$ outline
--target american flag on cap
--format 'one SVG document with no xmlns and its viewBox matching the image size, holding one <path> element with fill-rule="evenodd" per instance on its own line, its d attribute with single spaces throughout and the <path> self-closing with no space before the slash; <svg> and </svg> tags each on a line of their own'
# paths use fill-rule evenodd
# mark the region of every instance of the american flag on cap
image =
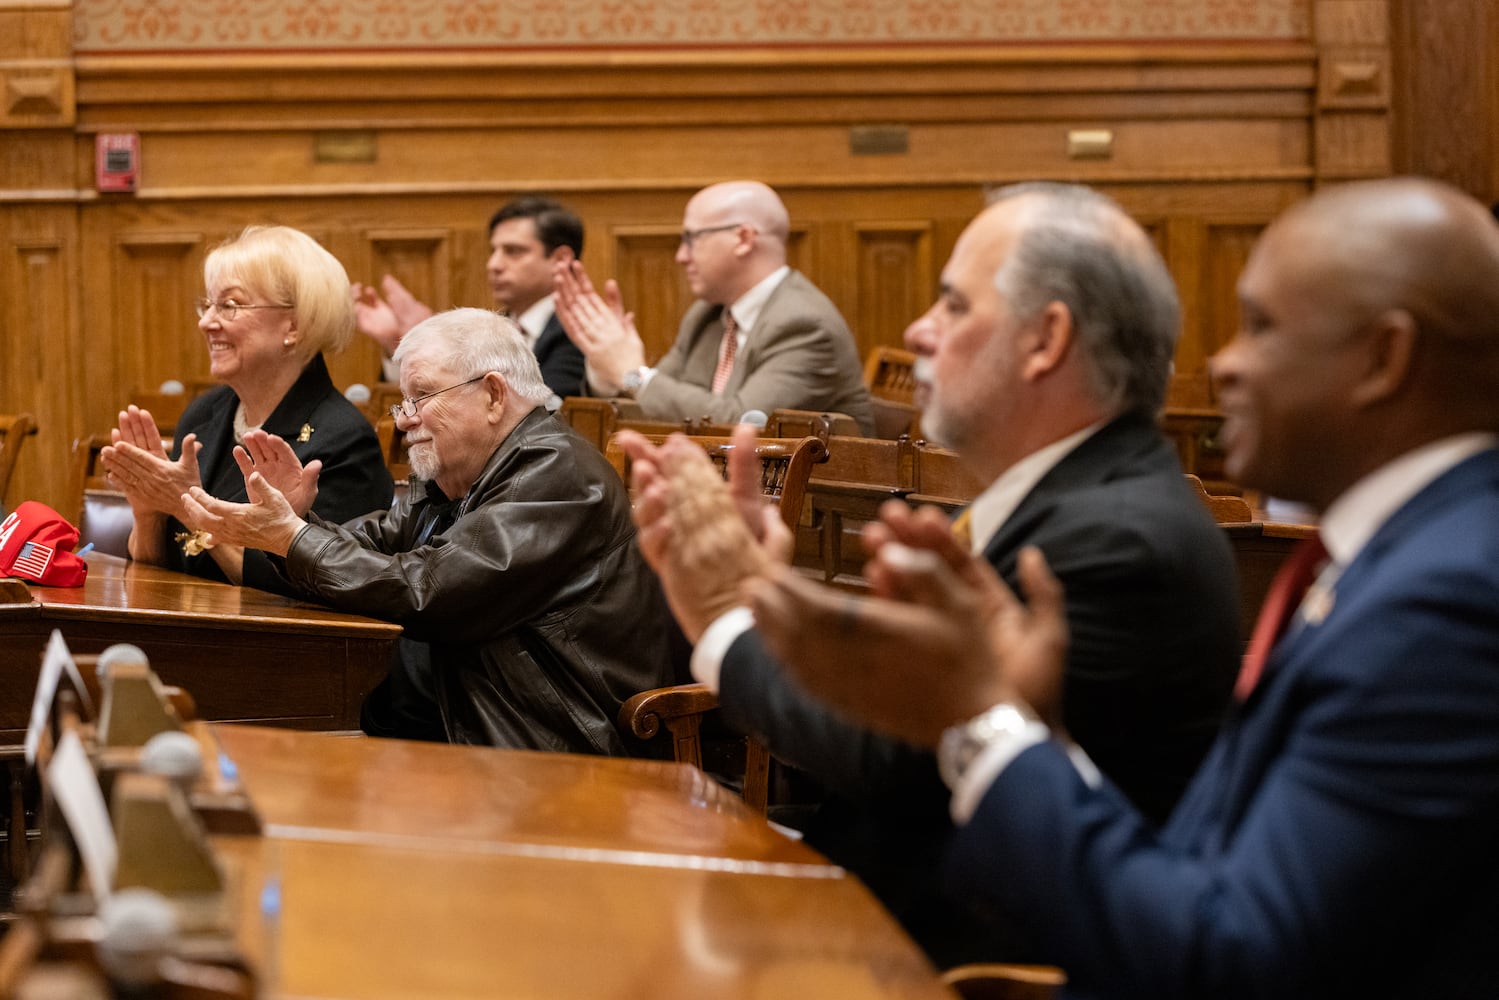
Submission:
<svg viewBox="0 0 1499 1000">
<path fill-rule="evenodd" d="M 23 546 L 12 565 L 13 571 L 35 577 L 41 577 L 51 562 L 55 551 L 52 547 L 33 541 L 28 541 Z"/>
</svg>

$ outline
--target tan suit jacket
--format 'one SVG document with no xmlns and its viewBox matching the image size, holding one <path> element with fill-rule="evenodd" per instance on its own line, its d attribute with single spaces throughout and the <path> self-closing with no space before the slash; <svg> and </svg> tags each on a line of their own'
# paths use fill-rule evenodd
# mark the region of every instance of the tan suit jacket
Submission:
<svg viewBox="0 0 1499 1000">
<path fill-rule="evenodd" d="M 855 419 L 867 435 L 874 432 L 873 416 L 856 346 L 845 321 L 831 301 L 802 274 L 793 269 L 769 296 L 738 355 L 730 379 L 722 394 L 712 394 L 711 385 L 723 332 L 722 307 L 698 300 L 686 313 L 673 346 L 656 366 L 656 374 L 636 397 L 646 418 L 668 420 L 708 417 L 717 422 L 733 422 L 750 409 L 767 413 L 786 408 L 845 413 Z"/>
</svg>

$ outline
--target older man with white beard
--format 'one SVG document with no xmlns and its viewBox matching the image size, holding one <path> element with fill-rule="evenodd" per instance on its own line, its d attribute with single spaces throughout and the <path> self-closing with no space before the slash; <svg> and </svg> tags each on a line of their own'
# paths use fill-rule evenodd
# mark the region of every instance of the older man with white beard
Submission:
<svg viewBox="0 0 1499 1000">
<path fill-rule="evenodd" d="M 185 498 L 192 525 L 224 540 L 267 551 L 291 585 L 311 600 L 401 624 L 406 631 L 390 675 L 366 702 L 362 723 L 370 734 L 617 756 L 635 749 L 615 725 L 621 702 L 639 691 L 673 682 L 666 612 L 657 582 L 639 554 L 624 485 L 600 454 L 544 410 L 549 391 L 516 324 L 484 309 L 460 309 L 434 316 L 410 330 L 396 351 L 405 398 L 392 409 L 407 440 L 414 475 L 409 495 L 388 512 L 340 527 L 303 515 L 315 490 L 315 475 L 300 468 L 286 443 L 253 432 L 236 455 L 246 478 L 249 504 L 226 503 L 195 489 Z"/>
</svg>

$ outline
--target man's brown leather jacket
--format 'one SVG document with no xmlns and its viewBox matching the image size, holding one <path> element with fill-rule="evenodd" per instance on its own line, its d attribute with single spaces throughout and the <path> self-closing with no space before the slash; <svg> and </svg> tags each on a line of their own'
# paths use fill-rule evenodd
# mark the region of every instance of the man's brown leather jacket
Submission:
<svg viewBox="0 0 1499 1000">
<path fill-rule="evenodd" d="M 468 495 L 451 501 L 431 482 L 412 481 L 411 491 L 389 512 L 339 528 L 313 517 L 294 542 L 284 562 L 286 576 L 302 593 L 337 608 L 401 624 L 409 638 L 429 645 L 431 656 L 429 683 L 441 710 L 446 735 L 451 742 L 620 755 L 632 749 L 615 724 L 620 703 L 636 692 L 676 682 L 668 649 L 669 616 L 658 582 L 638 551 L 625 488 L 603 455 L 539 407 L 525 418 L 494 453 Z"/>
</svg>

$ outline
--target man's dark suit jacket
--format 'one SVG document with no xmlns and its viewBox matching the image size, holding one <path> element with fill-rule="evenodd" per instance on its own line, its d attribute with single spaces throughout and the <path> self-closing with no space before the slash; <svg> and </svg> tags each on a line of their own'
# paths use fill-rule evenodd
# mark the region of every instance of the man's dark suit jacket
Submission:
<svg viewBox="0 0 1499 1000">
<path fill-rule="evenodd" d="M 584 379 L 585 360 L 581 351 L 567 336 L 554 311 L 532 348 L 539 362 L 543 381 L 559 397 L 578 395 Z"/>
<path fill-rule="evenodd" d="M 1066 966 L 1072 996 L 1345 998 L 1499 996 L 1499 862 L 1499 452 L 1487 451 L 1465 461 L 1417 494 L 1385 523 L 1335 582 L 1331 609 L 1320 623 L 1291 632 L 1272 652 L 1260 684 L 1223 732 L 1166 827 L 1156 834 L 1110 786 L 1089 790 L 1052 742 L 1028 749 L 1000 775 L 955 841 L 948 874 L 965 891 L 1022 915 L 1049 947 L 1043 957 Z"/>
<path fill-rule="evenodd" d="M 1127 414 L 1099 430 L 1043 476 L 985 548 L 985 557 L 1013 587 L 1019 549 L 1036 544 L 1065 586 L 1071 641 L 1065 684 L 1065 716 L 1070 733 L 1097 764 L 1149 815 L 1164 820 L 1210 745 L 1223 716 L 1239 660 L 1237 577 L 1227 539 L 1189 488 L 1172 450 L 1145 414 Z M 938 861 L 952 828 L 947 811 L 948 796 L 931 757 L 845 723 L 791 684 L 751 630 L 733 644 L 722 666 L 720 699 L 726 719 L 739 730 L 758 734 L 777 756 L 819 778 L 834 794 L 807 831 L 809 842 L 863 877 L 938 963 L 1025 956 L 1021 928 L 996 928 L 985 914 L 962 912 L 936 892 Z M 933 684 L 941 684 L 941 664 L 932 665 Z"/>
</svg>

